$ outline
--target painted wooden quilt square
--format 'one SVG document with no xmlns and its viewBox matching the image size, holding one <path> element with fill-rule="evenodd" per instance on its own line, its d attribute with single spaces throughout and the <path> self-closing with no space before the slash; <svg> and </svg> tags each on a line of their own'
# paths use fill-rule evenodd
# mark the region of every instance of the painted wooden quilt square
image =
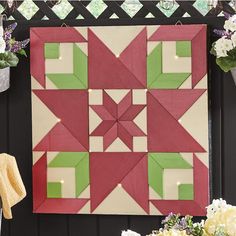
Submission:
<svg viewBox="0 0 236 236">
<path fill-rule="evenodd" d="M 160 211 L 164 215 L 170 212 L 176 213 L 181 212 L 182 215 L 190 214 L 203 215 L 205 211 L 205 206 L 208 202 L 209 187 L 207 187 L 209 183 L 208 174 L 208 167 L 201 158 L 199 158 L 193 153 L 149 153 L 148 160 L 149 174 L 148 172 L 149 184 L 150 214 L 155 214 Z M 173 176 L 167 180 L 165 175 L 171 174 L 170 171 L 174 171 L 176 179 L 173 179 Z M 168 158 L 163 160 L 163 156 L 167 156 Z M 163 199 L 164 194 L 169 197 Z M 167 181 L 172 180 L 172 185 Z M 181 167 L 185 171 L 180 171 Z M 180 179 L 185 175 L 184 179 Z"/>
<path fill-rule="evenodd" d="M 116 26 L 116 32 L 114 35 L 113 27 L 91 27 L 88 31 L 88 38 L 89 44 L 88 48 L 89 78 L 89 87 L 93 89 L 127 89 L 138 88 L 136 89 L 146 88 L 146 49 L 147 45 L 146 42 L 147 38 L 146 33 L 146 28 L 142 26 L 131 27 L 127 26 Z"/>
<path fill-rule="evenodd" d="M 150 188 L 149 197 L 151 199 L 179 200 L 194 200 L 193 191 L 193 186 L 194 188 L 193 179 L 193 154 L 188 155 L 184 154 L 182 155 L 178 153 L 149 153 L 148 160 L 148 166 L 149 170 L 148 174 L 149 176 L 149 184 Z"/>
<path fill-rule="evenodd" d="M 89 186 L 90 181 L 89 172 L 89 155 L 85 152 L 33 152 L 34 159 L 33 174 L 33 191 L 34 197 L 33 208 L 35 213 L 72 213 L 76 214 L 81 211 L 90 212 L 86 210 L 90 199 L 90 190 Z"/>
<path fill-rule="evenodd" d="M 132 151 L 147 152 L 147 136 L 146 138 L 147 128 L 146 103 L 146 90 L 110 89 L 101 90 L 91 89 L 89 92 L 89 122 L 90 144 L 90 152 L 130 152 Z"/>
<path fill-rule="evenodd" d="M 32 96 L 33 124 L 32 122 L 33 134 L 33 150 L 38 151 L 89 151 L 88 134 L 88 95 L 86 91 L 76 90 L 33 90 Z"/>
<path fill-rule="evenodd" d="M 149 88 L 170 89 L 176 89 L 182 85 L 191 75 L 192 68 L 191 67 L 191 42 L 187 41 L 168 41 L 154 42 L 152 41 L 148 43 L 147 71 L 147 83 Z"/>
<path fill-rule="evenodd" d="M 40 86 L 49 89 L 86 89 L 88 82 L 88 61 L 87 57 L 88 53 L 87 38 L 86 31 L 78 27 L 73 28 L 73 27 L 60 28 L 56 27 L 48 28 L 42 28 L 31 28 L 30 36 L 33 43 L 31 46 L 35 49 L 31 51 L 31 74 Z"/>
<path fill-rule="evenodd" d="M 86 89 L 87 87 L 88 74 L 87 67 L 87 43 L 44 43 L 45 62 L 45 66 L 46 86 L 47 89 Z"/>
<path fill-rule="evenodd" d="M 197 89 L 159 90 L 152 89 L 154 90 L 148 90 L 147 97 L 147 117 L 148 129 L 147 133 L 148 141 L 148 151 L 153 152 L 208 152 L 208 122 L 207 91 L 204 89 Z"/>
<path fill-rule="evenodd" d="M 48 160 L 47 169 L 47 198 L 79 198 L 83 191 L 88 187 L 89 183 L 89 158 L 88 153 L 73 153 L 67 152 L 55 153 L 51 152 L 47 154 L 47 162 Z"/>
<path fill-rule="evenodd" d="M 161 26 L 157 28 L 153 27 L 148 28 L 147 57 L 147 87 L 153 89 L 175 89 L 183 87 L 184 88 L 194 88 L 197 84 L 205 75 L 207 70 L 206 65 L 206 37 L 203 36 L 206 34 L 206 27 L 194 27 L 190 30 L 190 26 L 178 27 L 173 27 L 172 33 L 167 33 L 167 29 L 166 26 Z M 198 49 L 203 46 L 202 50 Z M 164 31 L 166 35 L 163 35 Z"/>
<path fill-rule="evenodd" d="M 164 215 L 170 212 L 195 215 L 205 215 L 205 208 L 209 199 L 208 173 L 209 169 L 207 75 L 206 64 L 206 29 L 204 25 L 152 26 L 71 27 L 31 28 L 31 70 L 33 149 L 33 196 L 34 212 L 41 213 L 106 214 Z"/>
</svg>

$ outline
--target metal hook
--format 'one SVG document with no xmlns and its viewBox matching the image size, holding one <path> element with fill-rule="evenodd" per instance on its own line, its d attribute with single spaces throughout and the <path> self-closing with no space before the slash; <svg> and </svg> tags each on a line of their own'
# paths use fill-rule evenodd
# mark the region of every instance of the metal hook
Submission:
<svg viewBox="0 0 236 236">
<path fill-rule="evenodd" d="M 174 24 L 177 25 L 183 25 L 183 23 L 179 20 Z"/>
<path fill-rule="evenodd" d="M 7 20 L 7 18 L 8 18 L 6 14 L 1 14 L 1 16 L 3 20 Z"/>
<path fill-rule="evenodd" d="M 69 27 L 66 23 L 62 23 L 61 27 Z"/>
</svg>

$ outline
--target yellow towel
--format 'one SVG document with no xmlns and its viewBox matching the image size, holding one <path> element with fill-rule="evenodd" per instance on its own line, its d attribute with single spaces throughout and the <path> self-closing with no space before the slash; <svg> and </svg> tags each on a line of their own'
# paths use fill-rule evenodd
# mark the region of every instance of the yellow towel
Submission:
<svg viewBox="0 0 236 236">
<path fill-rule="evenodd" d="M 16 161 L 14 157 L 7 154 L 0 154 L 0 197 L 2 201 L 2 204 L 3 214 L 6 219 L 11 219 L 12 217 L 11 207 L 13 206 L 22 200 L 26 195 L 26 191 L 19 172 Z"/>
</svg>

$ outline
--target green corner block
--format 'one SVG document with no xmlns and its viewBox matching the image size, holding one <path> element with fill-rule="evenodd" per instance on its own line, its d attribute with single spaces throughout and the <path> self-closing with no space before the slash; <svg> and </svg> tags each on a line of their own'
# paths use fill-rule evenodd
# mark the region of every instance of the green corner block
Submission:
<svg viewBox="0 0 236 236">
<path fill-rule="evenodd" d="M 89 157 L 87 154 L 79 163 L 75 168 L 76 187 L 76 197 L 79 197 L 80 195 L 86 188 L 89 184 L 90 180 L 89 167 Z"/>
<path fill-rule="evenodd" d="M 191 41 L 177 41 L 176 44 L 176 55 L 180 57 L 191 57 Z"/>
<path fill-rule="evenodd" d="M 181 86 L 181 84 L 192 74 L 190 73 L 163 73 L 162 68 L 162 43 L 159 43 L 147 57 L 147 87 L 150 89 L 176 89 Z M 189 43 L 190 43 L 190 55 L 191 53 L 191 42 L 185 41 L 180 41 L 175 44 L 178 45 L 178 52 L 182 55 L 189 55 Z"/>
<path fill-rule="evenodd" d="M 61 44 L 57 43 L 45 43 L 44 46 L 44 50 L 45 58 L 48 59 L 55 59 L 59 58 L 60 54 L 59 49 L 59 45 Z"/>
<path fill-rule="evenodd" d="M 179 200 L 193 200 L 194 198 L 194 191 L 193 184 L 180 184 L 178 187 L 179 196 Z"/>
<path fill-rule="evenodd" d="M 88 157 L 88 153 L 86 152 L 60 152 L 48 165 L 48 167 L 76 167 L 83 158 Z"/>
<path fill-rule="evenodd" d="M 79 47 L 79 46 L 74 43 L 73 46 L 73 73 L 69 74 L 60 74 L 58 73 L 46 74 L 47 78 L 59 89 L 87 89 L 88 87 L 88 61 L 87 56 Z"/>
<path fill-rule="evenodd" d="M 75 43 L 73 46 L 73 62 L 74 74 L 80 81 L 84 86 L 85 90 L 88 86 L 88 65 L 87 56 Z"/>
<path fill-rule="evenodd" d="M 192 74 L 190 73 L 163 73 L 156 77 L 156 78 L 153 82 L 149 87 L 149 88 L 156 89 L 176 89 L 181 86 L 181 84 Z"/>
<path fill-rule="evenodd" d="M 163 197 L 163 177 L 164 169 L 155 161 L 151 155 L 148 155 L 148 182 L 150 187 L 161 197 Z"/>
<path fill-rule="evenodd" d="M 61 198 L 62 196 L 61 183 L 48 182 L 47 185 L 47 197 L 50 198 Z"/>
<path fill-rule="evenodd" d="M 46 74 L 47 78 L 59 89 L 84 89 L 87 87 L 73 74 Z"/>
<path fill-rule="evenodd" d="M 186 161 L 183 158 L 179 153 L 153 153 L 149 154 L 153 159 L 159 165 L 164 169 L 192 169 L 192 166 Z"/>
<path fill-rule="evenodd" d="M 151 86 L 158 76 L 162 74 L 162 43 L 159 43 L 147 57 L 147 85 L 150 89 L 151 88 L 153 87 Z"/>
</svg>

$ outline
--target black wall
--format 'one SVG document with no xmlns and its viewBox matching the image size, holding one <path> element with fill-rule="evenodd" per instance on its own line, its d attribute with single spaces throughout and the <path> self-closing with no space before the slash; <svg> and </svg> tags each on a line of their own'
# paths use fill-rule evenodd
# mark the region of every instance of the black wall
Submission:
<svg viewBox="0 0 236 236">
<path fill-rule="evenodd" d="M 74 215 L 32 214 L 32 180 L 31 129 L 31 100 L 30 77 L 30 63 L 28 58 L 22 58 L 17 68 L 11 69 L 11 88 L 6 92 L 0 94 L 0 153 L 6 152 L 16 157 L 28 194 L 23 201 L 13 208 L 13 220 L 3 221 L 2 232 L 1 236 L 119 236 L 122 229 L 130 228 L 144 235 L 148 234 L 153 229 L 158 228 L 163 217 L 144 216 L 118 216 Z M 215 64 L 215 58 L 209 55 L 208 61 L 209 75 L 209 108 L 210 116 L 209 123 L 211 131 L 211 135 L 210 139 L 212 144 L 211 155 L 211 198 L 223 197 L 230 203 L 236 205 L 236 190 L 235 186 L 236 176 L 236 88 L 230 74 L 226 74 L 220 71 Z M 66 21 L 66 25 L 109 25 L 142 24 L 175 24 L 179 19 L 170 18 L 168 19 L 154 19 L 106 20 Z M 208 24 L 208 50 L 212 41 L 216 39 L 211 32 L 214 27 L 222 27 L 224 19 L 211 17 L 185 18 L 180 19 L 182 23 L 187 24 L 203 23 Z M 32 26 L 61 26 L 62 21 L 42 21 L 18 22 L 18 26 L 15 33 L 16 39 L 23 39 L 29 36 L 29 28 Z M 30 53 L 28 48 L 27 55 Z"/>
</svg>

